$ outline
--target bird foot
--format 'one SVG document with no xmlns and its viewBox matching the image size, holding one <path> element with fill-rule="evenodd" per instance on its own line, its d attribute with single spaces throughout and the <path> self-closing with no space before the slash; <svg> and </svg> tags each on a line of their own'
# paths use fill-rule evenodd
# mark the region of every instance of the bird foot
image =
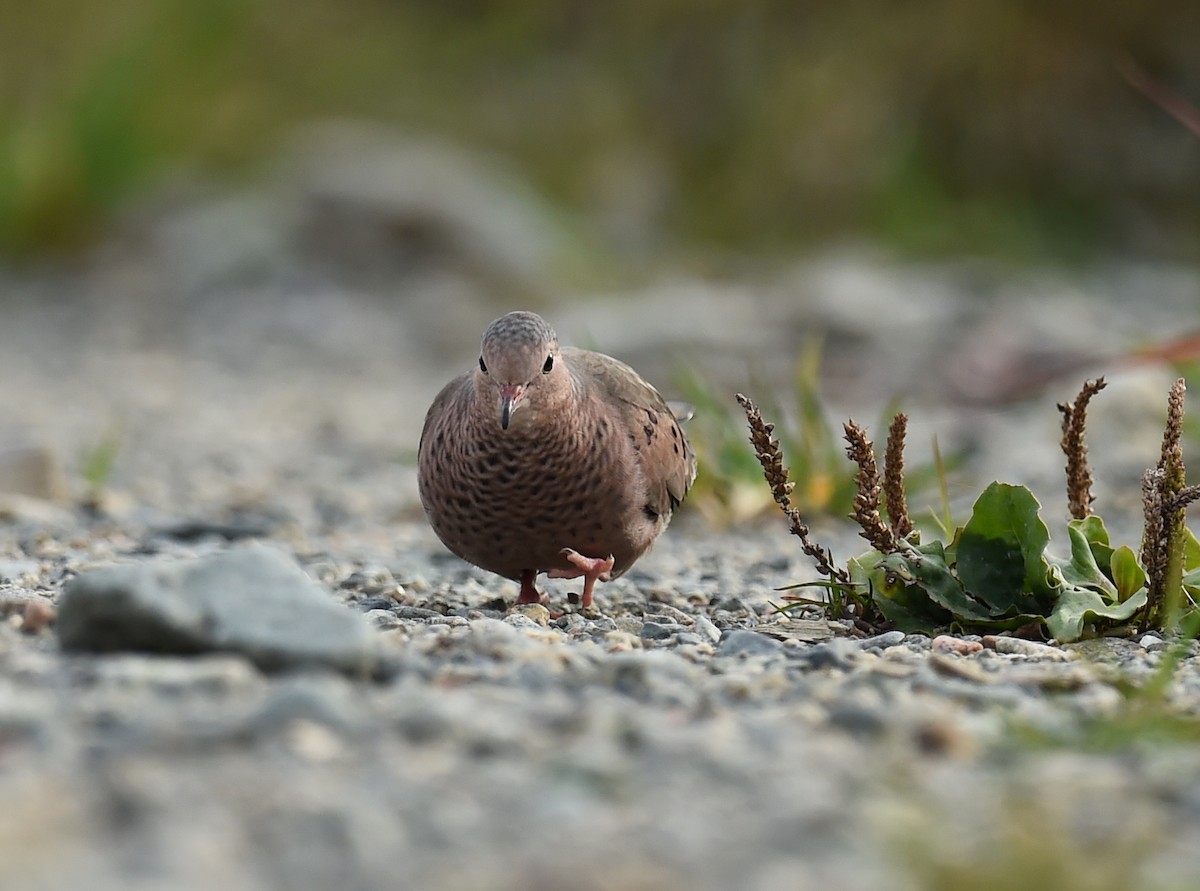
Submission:
<svg viewBox="0 0 1200 891">
<path fill-rule="evenodd" d="M 521 588 L 519 596 L 514 605 L 533 604 L 544 604 L 549 602 L 549 596 L 538 592 L 535 586 L 536 570 L 525 570 L 521 577 Z"/>
<path fill-rule="evenodd" d="M 548 576 L 554 578 L 571 578 L 584 577 L 584 584 L 581 599 L 581 607 L 586 610 L 592 607 L 593 590 L 596 580 L 607 581 L 611 579 L 611 571 L 614 565 L 614 558 L 611 554 L 606 558 L 593 558 L 582 555 L 570 548 L 564 548 L 560 553 L 573 565 L 573 569 L 556 569 L 548 571 Z"/>
</svg>

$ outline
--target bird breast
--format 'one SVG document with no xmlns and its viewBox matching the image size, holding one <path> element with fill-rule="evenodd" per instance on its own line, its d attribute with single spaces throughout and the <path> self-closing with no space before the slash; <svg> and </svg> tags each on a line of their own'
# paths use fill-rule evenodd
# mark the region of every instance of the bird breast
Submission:
<svg viewBox="0 0 1200 891">
<path fill-rule="evenodd" d="M 638 557 L 659 530 L 644 528 L 651 522 L 641 509 L 645 488 L 631 442 L 608 418 L 568 412 L 557 415 L 576 419 L 572 424 L 554 423 L 545 415 L 526 414 L 525 422 L 504 431 L 484 417 L 460 426 L 456 436 L 442 430 L 432 431 L 421 473 L 422 498 L 436 533 L 450 549 L 466 560 L 503 575 L 516 578 L 525 569 L 569 568 L 559 552 L 566 547 L 591 556 L 615 555 L 617 573 Z"/>
</svg>

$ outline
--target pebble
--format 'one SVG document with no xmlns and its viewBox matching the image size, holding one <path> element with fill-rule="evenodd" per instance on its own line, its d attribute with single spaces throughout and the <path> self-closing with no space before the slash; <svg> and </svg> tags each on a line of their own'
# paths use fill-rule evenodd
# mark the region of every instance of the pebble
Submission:
<svg viewBox="0 0 1200 891">
<path fill-rule="evenodd" d="M 938 653 L 950 653 L 963 656 L 975 654 L 984 649 L 984 645 L 978 641 L 966 640 L 958 637 L 942 635 L 933 639 L 931 643 L 932 651 Z"/>
<path fill-rule="evenodd" d="M 642 648 L 642 638 L 628 632 L 619 630 L 605 632 L 602 639 L 606 648 L 609 652 L 622 652 Z"/>
<path fill-rule="evenodd" d="M 722 632 L 715 624 L 706 617 L 702 615 L 696 615 L 693 621 L 693 630 L 709 642 L 715 644 L 719 642 Z"/>
<path fill-rule="evenodd" d="M 401 619 L 431 619 L 440 617 L 443 615 L 435 610 L 425 608 L 410 606 L 398 606 L 393 609 L 394 614 Z"/>
<path fill-rule="evenodd" d="M 772 656 L 782 653 L 784 649 L 781 642 L 770 637 L 756 632 L 743 630 L 730 630 L 723 634 L 716 650 L 717 656 Z"/>
<path fill-rule="evenodd" d="M 1018 655 L 1053 661 L 1068 661 L 1072 658 L 1069 653 L 1051 645 L 1012 637 L 1002 636 L 986 635 L 981 640 L 983 646 L 1005 655 Z"/>
<path fill-rule="evenodd" d="M 815 645 L 808 649 L 795 651 L 795 657 L 815 670 L 832 669 L 849 670 L 861 659 L 862 649 L 856 643 L 844 638 L 835 638 L 826 642 Z"/>
<path fill-rule="evenodd" d="M 372 609 L 364 613 L 365 618 L 375 627 L 381 630 L 395 628 L 403 625 L 403 620 L 390 610 L 384 609 Z"/>
<path fill-rule="evenodd" d="M 370 596 L 359 599 L 355 602 L 356 607 L 365 613 L 373 611 L 385 611 L 394 612 L 397 618 L 402 618 L 398 609 L 394 609 L 396 605 L 394 600 L 384 597 L 374 596 Z"/>
<path fill-rule="evenodd" d="M 51 602 L 39 598 L 26 601 L 22 614 L 20 627 L 23 632 L 30 634 L 36 634 L 54 622 L 57 617 L 57 611 Z"/>
<path fill-rule="evenodd" d="M 904 632 L 898 631 L 891 631 L 856 641 L 857 645 L 863 650 L 874 649 L 884 650 L 889 647 L 894 646 L 903 642 L 905 638 Z"/>
<path fill-rule="evenodd" d="M 531 603 L 517 605 L 512 608 L 512 615 L 523 617 L 540 626 L 545 627 L 549 625 L 551 617 L 550 611 L 543 605 L 539 603 Z"/>
<path fill-rule="evenodd" d="M 639 636 L 644 639 L 655 640 L 666 640 L 685 630 L 685 626 L 675 623 L 662 623 L 654 621 L 645 621 L 639 631 Z"/>
</svg>

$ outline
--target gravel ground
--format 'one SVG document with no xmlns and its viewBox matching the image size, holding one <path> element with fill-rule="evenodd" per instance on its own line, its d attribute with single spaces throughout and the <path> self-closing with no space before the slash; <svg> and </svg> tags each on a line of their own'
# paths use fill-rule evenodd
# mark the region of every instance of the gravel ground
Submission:
<svg viewBox="0 0 1200 891">
<path fill-rule="evenodd" d="M 682 525 L 626 577 L 600 590 L 598 619 L 535 608 L 509 615 L 498 600 L 516 591 L 452 560 L 420 525 L 404 523 L 388 529 L 390 559 L 374 563 L 342 546 L 286 545 L 305 568 L 372 624 L 384 667 L 372 680 L 318 668 L 267 674 L 238 654 L 163 655 L 63 653 L 51 627 L 23 631 L 28 602 L 55 601 L 63 578 L 90 564 L 145 563 L 150 555 L 195 558 L 239 547 L 211 537 L 189 543 L 102 526 L 71 542 L 44 535 L 6 537 L 5 601 L 13 619 L 0 626 L 0 855 L 7 888 L 776 888 L 920 888 L 936 878 L 973 875 L 981 887 L 1012 869 L 1074 877 L 1097 870 L 1107 881 L 1078 887 L 1187 887 L 1200 866 L 1200 798 L 1189 779 L 1200 766 L 1198 747 L 1133 741 L 1097 751 L 1073 743 L 1093 723 L 1125 712 L 1120 684 L 1149 675 L 1161 655 L 1160 641 L 1113 641 L 1063 649 L 1025 642 L 885 634 L 857 640 L 815 621 L 779 621 L 769 607 L 773 585 L 808 574 L 778 527 L 718 535 Z M 1200 711 L 1200 676 L 1188 659 L 1173 695 L 1181 712 Z M 564 602 L 567 583 L 555 583 L 553 607 Z"/>
<path fill-rule="evenodd" d="M 327 249 L 303 208 L 316 189 L 300 178 L 268 195 L 175 204 L 149 212 L 77 267 L 5 272 L 9 306 L 0 359 L 0 419 L 8 445 L 0 461 L 0 885 L 16 889 L 798 889 L 1015 888 L 1192 888 L 1200 865 L 1200 750 L 1191 726 L 1140 713 L 1124 692 L 1156 671 L 1166 645 L 1154 636 L 1063 647 L 973 637 L 854 636 L 811 615 L 782 619 L 771 609 L 776 587 L 814 577 L 797 544 L 772 517 L 719 532 L 686 513 L 626 577 L 597 589 L 598 617 L 576 615 L 566 596 L 579 582 L 547 582 L 552 607 L 506 612 L 517 587 L 464 565 L 441 548 L 418 514 L 411 454 L 427 402 L 450 373 L 470 360 L 481 326 L 497 313 L 495 271 L 477 272 L 508 248 L 488 241 L 486 220 L 453 243 L 482 261 L 373 266 Z M 1076 373 L 1023 401 L 980 397 L 979 388 L 1024 385 L 1013 369 L 1106 371 L 1115 383 L 1094 405 L 1099 490 L 1119 524 L 1136 518 L 1137 475 L 1156 455 L 1169 369 L 1106 360 L 1145 337 L 1177 333 L 1179 312 L 1194 313 L 1195 275 L 1128 265 L 1074 278 L 903 266 L 856 253 L 828 256 L 734 286 L 683 281 L 546 309 L 565 338 L 618 353 L 659 381 L 669 380 L 671 356 L 699 357 L 721 386 L 785 379 L 803 330 L 825 332 L 830 396 L 839 412 L 873 417 L 894 392 L 911 393 L 915 445 L 931 431 L 971 450 L 969 493 L 995 475 L 1053 494 L 1058 485 L 1056 401 L 1073 395 Z M 370 652 L 361 663 L 320 656 L 321 633 L 299 621 L 291 628 L 253 597 L 225 604 L 220 622 L 201 626 L 181 653 L 90 652 L 68 633 L 71 591 L 115 563 L 162 586 L 127 610 L 171 612 L 159 560 L 209 560 L 265 543 L 355 618 L 348 640 Z M 1173 715 L 1200 717 L 1200 662 L 1187 657 L 1168 696 Z M 119 449 L 100 492 L 84 485 L 85 458 L 111 437 Z M 864 549 L 850 528 L 832 522 L 816 530 L 841 559 Z M 419 214 L 403 206 L 356 212 L 352 191 L 340 211 L 375 233 L 377 216 Z M 525 288 L 530 260 L 502 272 Z"/>
</svg>

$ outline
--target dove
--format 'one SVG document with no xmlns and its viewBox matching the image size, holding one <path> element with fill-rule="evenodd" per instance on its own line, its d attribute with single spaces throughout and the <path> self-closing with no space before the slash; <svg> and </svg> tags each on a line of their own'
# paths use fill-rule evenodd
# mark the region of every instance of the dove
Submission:
<svg viewBox="0 0 1200 891">
<path fill-rule="evenodd" d="M 514 311 L 498 318 L 484 330 L 477 367 L 446 384 L 427 411 L 419 446 L 418 481 L 421 501 L 434 532 L 450 551 L 474 565 L 521 583 L 517 604 L 546 602 L 535 586 L 536 577 L 584 578 L 580 607 L 591 608 L 596 580 L 608 581 L 622 575 L 660 536 L 696 478 L 696 456 L 681 426 L 691 413 L 686 406 L 673 407 L 629 366 L 602 353 L 561 346 L 552 327 L 537 313 Z"/>
</svg>

